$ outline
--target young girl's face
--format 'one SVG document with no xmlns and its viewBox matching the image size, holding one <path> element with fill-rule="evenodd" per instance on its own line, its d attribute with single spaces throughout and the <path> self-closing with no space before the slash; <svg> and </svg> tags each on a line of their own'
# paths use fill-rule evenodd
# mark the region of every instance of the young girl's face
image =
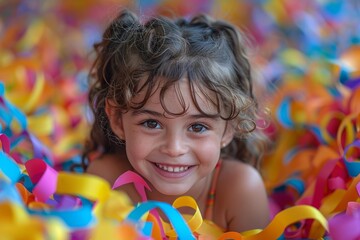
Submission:
<svg viewBox="0 0 360 240">
<path fill-rule="evenodd" d="M 145 105 L 140 110 L 131 110 L 116 118 L 110 117 L 111 126 L 115 134 L 126 142 L 126 151 L 128 159 L 135 170 L 146 179 L 160 192 L 167 195 L 180 195 L 188 193 L 196 188 L 203 178 L 209 176 L 219 161 L 221 146 L 228 144 L 232 139 L 231 127 L 219 117 L 209 117 L 198 111 L 191 98 L 189 84 L 187 79 L 181 79 L 178 87 L 188 110 L 182 115 L 176 116 L 167 114 L 160 103 L 159 94 L 160 88 L 150 97 Z M 174 114 L 183 111 L 174 87 L 172 87 L 166 92 L 164 101 L 167 109 Z M 197 97 L 200 108 L 210 115 L 218 113 L 214 107 L 199 91 Z M 136 102 L 143 100 L 145 92 L 141 92 L 132 100 Z"/>
</svg>

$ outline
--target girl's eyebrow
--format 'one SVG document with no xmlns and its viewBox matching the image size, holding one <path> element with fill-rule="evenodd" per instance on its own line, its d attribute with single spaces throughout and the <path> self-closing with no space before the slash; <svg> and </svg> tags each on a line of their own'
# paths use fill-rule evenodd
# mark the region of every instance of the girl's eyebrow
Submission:
<svg viewBox="0 0 360 240">
<path fill-rule="evenodd" d="M 145 114 L 151 115 L 157 117 L 163 117 L 165 116 L 164 113 L 160 113 L 152 110 L 146 109 L 136 109 L 132 111 L 132 115 L 135 116 Z M 191 118 L 194 119 L 205 118 L 217 120 L 221 118 L 220 117 L 219 114 L 209 114 L 200 113 L 196 114 L 192 114 L 188 115 L 190 119 Z"/>
<path fill-rule="evenodd" d="M 158 112 L 146 109 L 136 109 L 132 111 L 132 115 L 134 116 L 138 115 L 147 114 L 152 115 L 158 117 L 162 117 L 163 115 L 163 114 Z"/>
</svg>

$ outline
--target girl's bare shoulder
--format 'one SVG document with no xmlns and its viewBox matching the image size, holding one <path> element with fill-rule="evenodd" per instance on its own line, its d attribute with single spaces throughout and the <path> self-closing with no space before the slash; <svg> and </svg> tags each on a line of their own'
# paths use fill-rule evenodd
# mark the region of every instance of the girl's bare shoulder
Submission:
<svg viewBox="0 0 360 240">
<path fill-rule="evenodd" d="M 219 178 L 218 186 L 226 197 L 229 193 L 235 197 L 243 199 L 249 196 L 256 195 L 260 190 L 261 194 L 265 189 L 262 177 L 257 169 L 250 165 L 235 159 L 227 159 L 222 162 L 222 167 Z M 231 200 L 231 198 L 226 198 L 227 200 Z M 245 192 L 248 195 L 244 195 Z"/>
<path fill-rule="evenodd" d="M 258 170 L 250 165 L 234 159 L 227 159 L 223 161 L 223 166 L 219 178 L 218 187 L 220 195 L 221 201 L 226 207 L 225 212 L 228 214 L 226 215 L 228 229 L 239 232 L 256 228 L 263 228 L 268 224 L 269 218 L 269 208 L 267 195 L 263 180 Z"/>
<path fill-rule="evenodd" d="M 118 177 L 123 173 L 128 170 L 130 170 L 130 167 L 127 160 L 126 161 L 126 156 L 120 153 L 121 154 L 104 154 L 97 158 L 91 161 L 86 171 L 86 173 L 92 174 L 103 178 L 109 182 L 111 184 L 113 184 Z"/>
<path fill-rule="evenodd" d="M 254 180 L 258 181 L 262 181 L 262 179 L 259 173 L 259 171 L 249 164 L 240 161 L 235 159 L 225 159 L 222 163 L 221 178 L 224 182 L 231 181 L 236 181 L 236 183 L 241 185 L 242 186 L 249 186 L 249 184 L 253 183 Z"/>
</svg>

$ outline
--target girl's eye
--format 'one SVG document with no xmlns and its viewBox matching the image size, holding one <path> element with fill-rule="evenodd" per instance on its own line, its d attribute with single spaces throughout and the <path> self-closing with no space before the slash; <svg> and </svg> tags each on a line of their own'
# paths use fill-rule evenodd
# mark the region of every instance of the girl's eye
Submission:
<svg viewBox="0 0 360 240">
<path fill-rule="evenodd" d="M 191 132 L 200 133 L 204 132 L 205 131 L 209 129 L 205 126 L 201 124 L 194 124 L 192 125 L 191 125 L 189 129 Z"/>
<path fill-rule="evenodd" d="M 147 128 L 153 129 L 157 129 L 160 128 L 160 124 L 155 120 L 147 120 L 143 122 L 142 125 Z"/>
</svg>

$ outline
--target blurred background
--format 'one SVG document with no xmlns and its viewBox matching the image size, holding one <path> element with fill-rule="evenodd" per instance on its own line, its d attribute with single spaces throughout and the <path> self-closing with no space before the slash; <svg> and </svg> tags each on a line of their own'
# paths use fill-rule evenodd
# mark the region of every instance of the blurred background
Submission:
<svg viewBox="0 0 360 240">
<path fill-rule="evenodd" d="M 274 143 L 274 150 L 265 156 L 261 170 L 277 211 L 297 203 L 328 160 L 344 156 L 346 148 L 359 138 L 359 95 L 358 86 L 360 79 L 360 0 L 354 0 L 195 0 L 140 0 L 136 1 L 114 0 L 90 0 L 86 1 L 60 0 L 0 0 L 0 55 L 1 109 L 1 131 L 10 136 L 13 158 L 21 163 L 37 155 L 59 169 L 69 170 L 71 163 L 79 162 L 83 142 L 89 129 L 88 124 L 91 120 L 86 107 L 87 75 L 93 56 L 91 46 L 100 39 L 103 30 L 120 9 L 128 8 L 139 14 L 144 20 L 153 15 L 161 14 L 172 17 L 181 16 L 190 17 L 198 13 L 206 13 L 216 18 L 222 18 L 235 24 L 248 34 L 253 42 L 254 49 L 251 58 L 258 70 L 257 89 L 262 101 L 271 112 L 271 123 L 265 130 Z M 358 173 L 351 173 L 343 177 L 343 187 Z M 352 158 L 358 159 L 358 151 L 352 150 Z M 343 163 L 343 169 L 347 169 L 347 165 Z M 284 192 L 283 188 L 292 188 Z"/>
</svg>

